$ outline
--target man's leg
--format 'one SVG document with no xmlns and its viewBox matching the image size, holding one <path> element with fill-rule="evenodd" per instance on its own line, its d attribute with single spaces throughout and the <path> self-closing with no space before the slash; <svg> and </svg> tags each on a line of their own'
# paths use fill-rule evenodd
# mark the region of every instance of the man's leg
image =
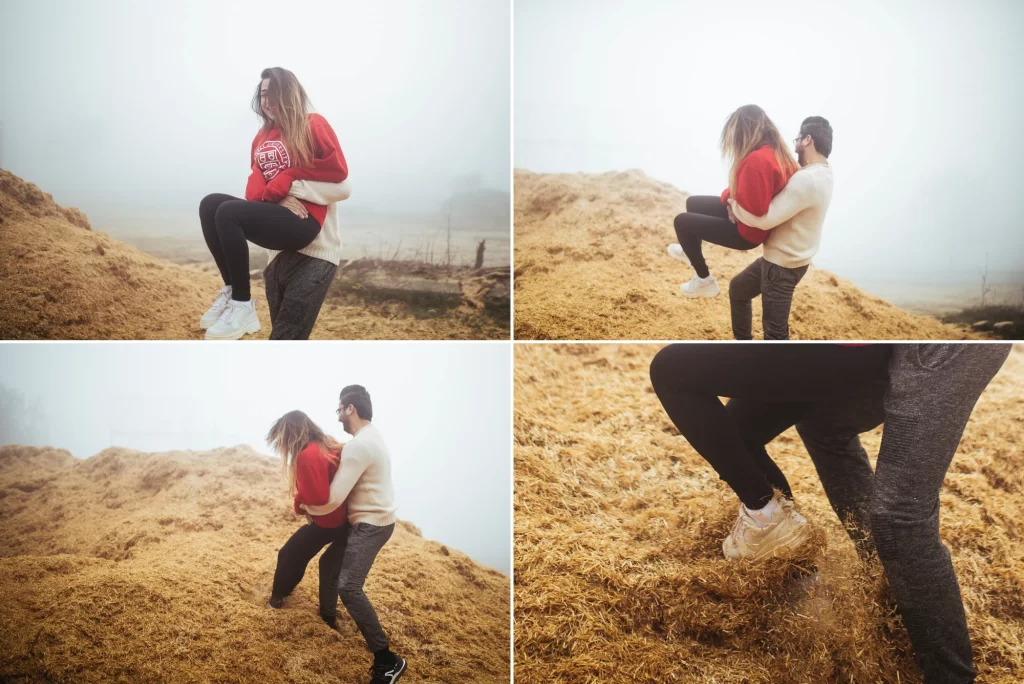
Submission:
<svg viewBox="0 0 1024 684">
<path fill-rule="evenodd" d="M 1010 353 L 1010 345 L 972 344 L 895 344 L 890 370 L 890 388 L 885 400 L 885 427 L 874 480 L 874 494 L 871 506 L 871 527 L 876 546 L 927 684 L 973 681 L 976 673 L 961 595 L 950 557 L 939 536 L 939 491 L 977 399 Z"/>
<path fill-rule="evenodd" d="M 277 319 L 277 315 L 281 305 L 283 294 L 282 280 L 280 274 L 283 267 L 282 265 L 288 252 L 280 252 L 266 267 L 263 272 L 266 297 L 270 315 L 272 328 Z"/>
<path fill-rule="evenodd" d="M 315 324 L 320 310 L 338 267 L 330 262 L 298 253 L 284 253 L 277 256 L 276 261 L 287 255 L 288 261 L 279 277 L 283 279 L 281 286 L 281 297 L 276 318 L 272 320 L 271 340 L 307 340 Z"/>
<path fill-rule="evenodd" d="M 762 322 L 765 340 L 789 340 L 789 320 L 794 290 L 808 269 L 807 265 L 794 269 L 785 268 L 769 262 L 764 262 L 761 287 L 762 297 Z"/>
<path fill-rule="evenodd" d="M 752 299 L 761 294 L 762 271 L 764 261 L 762 257 L 758 257 L 730 281 L 729 293 L 733 333 L 735 340 L 752 340 Z"/>
<path fill-rule="evenodd" d="M 343 555 L 340 574 L 338 580 L 338 591 L 342 602 L 366 641 L 369 650 L 374 653 L 389 649 L 389 644 L 378 619 L 377 615 L 363 589 L 364 583 L 378 553 L 392 535 L 396 525 L 378 526 L 363 523 L 352 526 Z"/>
</svg>

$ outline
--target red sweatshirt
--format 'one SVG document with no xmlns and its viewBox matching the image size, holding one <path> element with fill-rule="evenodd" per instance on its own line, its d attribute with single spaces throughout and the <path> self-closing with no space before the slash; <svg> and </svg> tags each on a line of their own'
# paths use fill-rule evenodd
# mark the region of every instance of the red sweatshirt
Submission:
<svg viewBox="0 0 1024 684">
<path fill-rule="evenodd" d="M 294 501 L 294 511 L 301 516 L 306 513 L 300 508 L 300 504 L 321 505 L 328 503 L 330 496 L 330 483 L 337 471 L 340 462 L 333 462 L 324 456 L 319 444 L 311 441 L 300 453 L 297 459 L 296 469 L 297 491 Z M 313 522 L 320 527 L 331 529 L 340 527 L 347 522 L 347 505 L 343 504 L 329 515 L 313 516 Z"/>
<path fill-rule="evenodd" d="M 770 145 L 762 145 L 742 159 L 737 170 L 736 179 L 737 190 L 734 199 L 747 211 L 756 216 L 762 216 L 767 214 L 772 197 L 784 188 L 790 177 L 779 165 L 773 149 Z M 746 240 L 754 244 L 762 244 L 767 238 L 769 231 L 762 230 L 737 222 L 738 231 Z M 721 202 L 725 205 L 730 195 L 730 189 L 726 187 L 721 196 Z"/>
<path fill-rule="evenodd" d="M 280 128 L 275 127 L 265 135 L 258 131 L 251 148 L 251 173 L 248 179 L 245 194 L 246 201 L 258 201 L 277 202 L 287 196 L 293 180 L 304 180 L 340 183 L 348 177 L 348 169 L 346 161 L 335 133 L 322 115 L 312 112 L 308 117 L 313 141 L 314 157 L 311 161 L 311 166 L 298 168 L 281 138 Z M 299 200 L 322 227 L 328 207 L 303 200 Z"/>
</svg>

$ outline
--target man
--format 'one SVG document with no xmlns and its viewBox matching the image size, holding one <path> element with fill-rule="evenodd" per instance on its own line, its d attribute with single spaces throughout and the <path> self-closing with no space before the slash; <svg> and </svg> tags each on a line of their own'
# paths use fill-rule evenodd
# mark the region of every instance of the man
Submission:
<svg viewBox="0 0 1024 684">
<path fill-rule="evenodd" d="M 789 340 L 788 320 L 795 288 L 806 272 L 820 244 L 822 227 L 833 193 L 833 173 L 827 159 L 832 149 L 832 129 L 828 121 L 821 117 L 813 116 L 805 119 L 794 143 L 801 169 L 792 176 L 785 187 L 772 199 L 768 212 L 762 217 L 751 215 L 731 198 L 728 202 L 730 218 L 757 229 L 772 230 L 763 246 L 763 255 L 753 262 L 730 282 L 729 291 L 734 338 L 738 340 L 752 340 L 752 299 L 760 295 L 762 300 L 764 340 Z"/>
<path fill-rule="evenodd" d="M 876 549 L 927 684 L 972 682 L 976 676 L 964 609 L 949 553 L 939 537 L 939 492 L 975 403 L 1010 354 L 1011 345 L 985 344 L 894 344 L 890 360 L 888 388 L 876 387 L 874 392 L 848 402 L 816 405 L 792 404 L 788 411 L 812 458 L 832 507 L 843 521 L 861 556 L 869 559 Z M 748 447 L 760 448 L 787 428 L 784 419 L 766 428 L 765 413 L 785 414 L 788 409 L 760 402 L 729 403 Z M 884 420 L 883 436 L 874 473 L 856 434 L 876 428 Z"/>
<path fill-rule="evenodd" d="M 304 200 L 329 207 L 319 235 L 308 246 L 296 252 L 280 252 L 268 250 L 269 261 L 264 271 L 265 286 L 272 327 L 270 339 L 281 340 L 308 339 L 339 264 L 342 252 L 337 203 L 349 198 L 351 190 L 350 180 L 339 183 L 293 180 L 288 197 L 279 202 L 303 218 L 307 215 L 305 207 L 298 200 Z"/>
<path fill-rule="evenodd" d="M 350 385 L 341 390 L 337 413 L 344 430 L 354 437 L 344 445 L 340 466 L 331 483 L 329 503 L 319 506 L 302 506 L 309 514 L 324 515 L 336 510 L 343 502 L 348 504 L 348 518 L 351 528 L 343 549 L 329 549 L 327 553 L 340 557 L 338 592 L 342 602 L 366 641 L 368 648 L 374 655 L 371 684 L 393 684 L 405 672 L 407 661 L 392 651 L 374 609 L 362 588 L 378 553 L 393 534 L 397 518 L 392 483 L 390 454 L 382 436 L 371 422 L 373 413 L 370 395 L 361 385 Z M 330 616 L 323 616 L 330 623 Z"/>
</svg>

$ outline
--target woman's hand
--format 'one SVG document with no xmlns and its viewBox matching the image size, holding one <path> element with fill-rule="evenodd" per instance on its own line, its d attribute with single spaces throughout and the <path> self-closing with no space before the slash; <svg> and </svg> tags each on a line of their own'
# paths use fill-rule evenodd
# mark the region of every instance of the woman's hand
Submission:
<svg viewBox="0 0 1024 684">
<path fill-rule="evenodd" d="M 302 203 L 296 198 L 289 195 L 280 200 L 278 204 L 290 210 L 300 218 L 304 219 L 308 217 L 308 211 Z"/>
</svg>

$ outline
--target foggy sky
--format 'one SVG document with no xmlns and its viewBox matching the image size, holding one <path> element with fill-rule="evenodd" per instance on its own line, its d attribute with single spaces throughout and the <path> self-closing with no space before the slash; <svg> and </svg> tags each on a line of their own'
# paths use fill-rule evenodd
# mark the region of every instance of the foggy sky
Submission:
<svg viewBox="0 0 1024 684">
<path fill-rule="evenodd" d="M 717 194 L 727 185 L 727 170 L 719 158 L 718 139 L 727 116 L 739 106 L 753 102 L 763 107 L 789 141 L 806 115 L 826 116 L 834 128 L 835 191 L 816 264 L 843 274 L 882 271 L 898 278 L 929 272 L 938 279 L 950 276 L 946 269 L 980 271 L 987 251 L 991 268 L 1024 272 L 1024 224 L 1016 200 L 1021 184 L 1017 165 L 1024 148 L 1020 122 L 1024 76 L 1024 3 L 1011 0 L 977 2 L 901 2 L 739 1 L 731 3 L 668 1 L 620 2 L 517 0 L 515 4 L 515 167 L 542 172 L 598 172 L 636 168 L 694 194 Z M 671 241 L 671 217 L 665 217 L 666 242 Z"/>
<path fill-rule="evenodd" d="M 374 423 L 385 436 L 392 454 L 394 483 L 399 517 L 418 525 L 426 538 L 443 542 L 504 573 L 510 573 L 511 473 L 511 351 L 508 344 L 444 342 L 215 345 L 180 343 L 34 343 L 0 344 L 0 408 L 24 407 L 23 425 L 10 425 L 17 416 L 5 416 L 4 427 L 14 432 L 0 436 L 0 441 L 68 449 L 76 457 L 87 458 L 112 445 L 146 451 L 201 450 L 246 444 L 270 456 L 264 438 L 272 422 L 293 408 L 303 410 L 326 432 L 344 441 L 348 440 L 334 413 L 342 386 L 364 384 L 373 399 Z M 288 504 L 287 485 L 281 477 L 282 506 Z"/>
<path fill-rule="evenodd" d="M 318 110 L 334 128 L 350 167 L 354 193 L 346 208 L 369 204 L 386 209 L 439 205 L 467 177 L 477 176 L 480 186 L 509 190 L 510 65 L 510 9 L 507 0 L 400 0 L 384 3 L 337 0 L 310 0 L 297 2 L 184 0 L 156 3 L 125 0 L 4 0 L 0 7 L 0 118 L 4 131 L 0 165 L 53 194 L 57 202 L 82 208 L 118 206 L 195 209 L 204 195 L 218 191 L 242 197 L 249 172 L 250 146 L 259 124 L 249 105 L 263 68 L 280 65 L 294 72 Z"/>
</svg>

